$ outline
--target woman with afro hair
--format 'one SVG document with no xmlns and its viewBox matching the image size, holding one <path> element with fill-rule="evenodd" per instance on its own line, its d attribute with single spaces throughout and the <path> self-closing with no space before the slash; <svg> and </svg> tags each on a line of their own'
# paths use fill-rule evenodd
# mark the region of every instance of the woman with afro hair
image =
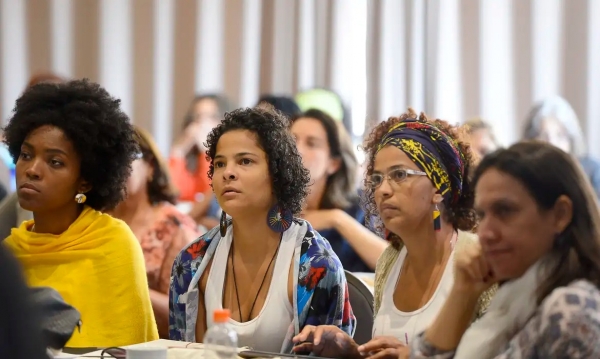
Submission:
<svg viewBox="0 0 600 359">
<path fill-rule="evenodd" d="M 209 176 L 212 180 L 212 189 L 223 211 L 220 224 L 181 251 L 174 262 L 170 292 L 170 339 L 201 343 L 207 328 L 212 327 L 214 310 L 225 308 L 231 311 L 229 322 L 238 334 L 238 345 L 271 352 L 289 352 L 292 347 L 292 337 L 297 334 L 308 324 L 325 324 L 334 326 L 349 335 L 353 334 L 355 321 L 349 302 L 347 285 L 341 263 L 329 244 L 309 223 L 294 216 L 300 213 L 309 182 L 309 173 L 303 166 L 301 157 L 289 130 L 289 120 L 279 112 L 257 108 L 237 110 L 226 114 L 224 121 L 212 130 L 207 139 L 207 155 L 210 160 Z"/>
<path fill-rule="evenodd" d="M 5 129 L 5 142 L 16 164 L 16 185 L 19 203 L 25 209 L 32 212 L 35 219 L 21 223 L 4 242 L 21 263 L 30 286 L 50 286 L 60 293 L 65 301 L 77 308 L 81 314 L 82 327 L 71 338 L 66 347 L 106 347 L 127 345 L 157 339 L 158 335 L 150 302 L 143 255 L 138 241 L 126 224 L 101 212 L 113 208 L 124 198 L 126 182 L 131 170 L 131 163 L 140 154 L 129 119 L 120 109 L 120 101 L 112 97 L 97 84 L 84 80 L 56 84 L 44 83 L 28 88 L 17 101 L 13 115 Z"/>
</svg>

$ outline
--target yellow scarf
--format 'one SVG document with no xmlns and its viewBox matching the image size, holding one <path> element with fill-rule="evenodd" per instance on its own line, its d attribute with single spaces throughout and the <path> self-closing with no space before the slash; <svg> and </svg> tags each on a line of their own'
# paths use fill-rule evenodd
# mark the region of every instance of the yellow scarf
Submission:
<svg viewBox="0 0 600 359">
<path fill-rule="evenodd" d="M 29 229 L 33 225 L 33 221 L 23 222 L 19 228 L 14 228 L 5 242 L 23 266 L 24 273 L 30 286 L 48 286 L 57 290 L 63 297 L 65 301 L 80 310 L 82 323 L 81 332 L 75 331 L 66 347 L 105 347 L 129 345 L 159 339 L 150 300 L 143 254 L 137 239 L 125 223 L 110 216 L 86 207 L 75 222 L 63 233 L 59 235 L 33 233 Z"/>
</svg>

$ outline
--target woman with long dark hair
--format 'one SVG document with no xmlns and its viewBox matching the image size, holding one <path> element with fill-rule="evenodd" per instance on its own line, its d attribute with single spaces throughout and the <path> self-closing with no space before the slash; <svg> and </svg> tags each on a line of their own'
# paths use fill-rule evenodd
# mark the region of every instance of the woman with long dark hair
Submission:
<svg viewBox="0 0 600 359">
<path fill-rule="evenodd" d="M 411 358 L 455 358 L 459 359 L 524 358 L 596 358 L 600 357 L 600 243 L 600 214 L 596 198 L 588 180 L 580 167 L 571 156 L 554 146 L 540 142 L 526 142 L 517 144 L 489 155 L 481 162 L 474 176 L 476 208 L 480 221 L 478 229 L 480 243 L 461 254 L 457 259 L 456 279 L 444 306 L 434 322 L 413 344 Z M 475 307 L 476 298 L 494 283 L 501 284 L 484 317 L 469 326 Z"/>
</svg>

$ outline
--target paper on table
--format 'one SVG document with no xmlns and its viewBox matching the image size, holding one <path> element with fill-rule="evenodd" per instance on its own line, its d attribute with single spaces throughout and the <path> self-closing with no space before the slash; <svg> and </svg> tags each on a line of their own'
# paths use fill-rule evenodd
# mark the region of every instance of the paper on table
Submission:
<svg viewBox="0 0 600 359">
<path fill-rule="evenodd" d="M 161 339 L 153 341 L 134 345 L 126 346 L 124 348 L 154 347 L 168 348 L 168 359 L 204 359 L 204 345 L 201 343 L 193 343 Z M 102 350 L 101 350 L 80 356 L 80 358 L 100 356 Z M 248 350 L 249 348 L 245 347 L 243 348 L 239 348 L 238 351 Z M 238 359 L 242 358 L 238 356 Z"/>
</svg>

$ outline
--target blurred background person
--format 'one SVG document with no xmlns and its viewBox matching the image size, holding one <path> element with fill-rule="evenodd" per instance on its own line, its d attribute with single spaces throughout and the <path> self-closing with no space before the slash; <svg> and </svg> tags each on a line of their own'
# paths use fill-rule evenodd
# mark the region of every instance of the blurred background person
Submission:
<svg viewBox="0 0 600 359">
<path fill-rule="evenodd" d="M 481 118 L 475 118 L 467 121 L 465 125 L 471 146 L 471 150 L 475 157 L 475 165 L 488 154 L 494 151 L 499 147 L 495 137 L 491 126 Z"/>
<path fill-rule="evenodd" d="M 547 142 L 576 157 L 590 180 L 597 196 L 600 196 L 600 163 L 597 159 L 590 157 L 587 153 L 586 141 L 577 114 L 567 100 L 559 96 L 553 96 L 542 100 L 533 106 L 526 120 L 524 135 L 524 139 L 534 139 Z"/>
<path fill-rule="evenodd" d="M 171 182 L 167 166 L 154 141 L 148 132 L 134 125 L 135 137 L 141 151 L 141 158 L 136 159 L 132 164 L 132 172 L 126 185 L 127 197 L 111 213 L 113 217 L 118 218 L 126 222 L 140 242 L 144 255 L 152 305 L 161 338 L 168 338 L 168 296 L 171 268 L 175 258 L 181 249 L 186 246 L 200 235 L 195 222 L 188 216 L 182 213 L 175 207 L 177 192 Z"/>
<path fill-rule="evenodd" d="M 310 172 L 309 194 L 302 215 L 318 231 L 329 241 L 345 269 L 352 272 L 373 272 L 378 259 L 387 246 L 387 242 L 365 227 L 365 215 L 360 206 L 356 180 L 357 162 L 350 137 L 342 125 L 320 110 L 312 109 L 292 117 L 291 131 L 294 137 L 304 165 Z"/>
<path fill-rule="evenodd" d="M 257 107 L 268 105 L 284 114 L 287 118 L 291 118 L 296 115 L 300 113 L 301 111 L 298 105 L 292 97 L 284 96 L 280 96 L 268 94 L 261 96 L 257 104 Z"/>
<path fill-rule="evenodd" d="M 189 202 L 204 202 L 210 191 L 210 182 L 207 174 L 208 170 L 208 162 L 205 156 L 204 143 L 209 132 L 220 123 L 225 112 L 231 111 L 230 103 L 223 95 L 215 94 L 208 94 L 195 97 L 191 103 L 183 125 L 183 131 L 174 142 L 170 152 L 169 167 L 173 182 L 179 193 L 179 200 Z"/>
</svg>

